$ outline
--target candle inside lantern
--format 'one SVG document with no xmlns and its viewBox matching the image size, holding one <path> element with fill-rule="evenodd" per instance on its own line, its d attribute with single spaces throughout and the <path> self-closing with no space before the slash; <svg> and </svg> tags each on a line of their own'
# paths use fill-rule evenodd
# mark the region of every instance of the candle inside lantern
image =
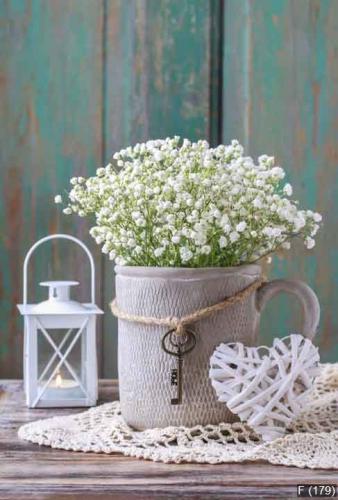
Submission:
<svg viewBox="0 0 338 500">
<path fill-rule="evenodd" d="M 82 396 L 83 392 L 77 381 L 73 379 L 63 377 L 59 370 L 56 374 L 49 384 L 42 397 L 43 401 L 53 401 L 57 402 L 61 399 L 66 400 L 75 400 Z M 41 390 L 44 384 L 39 384 Z"/>
<path fill-rule="evenodd" d="M 50 383 L 48 387 L 53 388 L 61 389 L 74 388 L 79 386 L 77 382 L 75 380 L 71 379 L 64 379 L 59 371 L 58 371 L 54 379 Z"/>
<path fill-rule="evenodd" d="M 62 385 L 62 377 L 60 373 L 59 372 L 56 376 L 55 382 L 56 386 L 57 387 L 61 387 Z"/>
</svg>

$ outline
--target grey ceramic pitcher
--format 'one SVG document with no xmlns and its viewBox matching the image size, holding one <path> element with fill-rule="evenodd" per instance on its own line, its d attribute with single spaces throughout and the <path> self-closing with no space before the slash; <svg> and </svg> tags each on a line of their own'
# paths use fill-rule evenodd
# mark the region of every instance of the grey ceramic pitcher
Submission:
<svg viewBox="0 0 338 500">
<path fill-rule="evenodd" d="M 275 280 L 265 284 L 242 301 L 192 325 L 197 340 L 195 348 L 184 357 L 182 402 L 179 406 L 170 404 L 176 388 L 170 384 L 171 369 L 177 366 L 177 359 L 162 350 L 161 341 L 168 328 L 118 320 L 118 365 L 121 408 L 123 417 L 128 424 L 139 430 L 173 425 L 192 426 L 234 421 L 235 417 L 217 400 L 209 378 L 209 359 L 214 350 L 221 342 L 240 341 L 247 345 L 257 345 L 260 314 L 268 300 L 281 291 L 289 292 L 299 299 L 304 312 L 303 335 L 312 338 L 318 326 L 320 311 L 318 300 L 313 291 L 304 282 L 288 280 Z M 116 298 L 119 309 L 130 314 L 162 318 L 170 316 L 181 317 L 207 306 L 215 304 L 247 287 L 261 276 L 261 267 L 256 264 L 230 268 L 163 268 L 116 266 Z"/>
</svg>

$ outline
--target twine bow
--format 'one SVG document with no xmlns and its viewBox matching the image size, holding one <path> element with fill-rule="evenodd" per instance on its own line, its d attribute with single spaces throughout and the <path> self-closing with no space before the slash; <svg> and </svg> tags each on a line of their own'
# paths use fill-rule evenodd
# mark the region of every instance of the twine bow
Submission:
<svg viewBox="0 0 338 500">
<path fill-rule="evenodd" d="M 111 303 L 111 310 L 114 315 L 120 319 L 147 325 L 164 326 L 175 331 L 176 335 L 184 335 L 186 326 L 189 324 L 195 323 L 211 315 L 216 312 L 223 310 L 230 306 L 242 301 L 249 295 L 259 288 L 266 280 L 263 276 L 232 296 L 226 298 L 220 302 L 215 304 L 198 310 L 181 318 L 175 316 L 171 316 L 163 318 L 141 316 L 127 313 L 121 310 L 118 306 L 115 298 Z"/>
</svg>

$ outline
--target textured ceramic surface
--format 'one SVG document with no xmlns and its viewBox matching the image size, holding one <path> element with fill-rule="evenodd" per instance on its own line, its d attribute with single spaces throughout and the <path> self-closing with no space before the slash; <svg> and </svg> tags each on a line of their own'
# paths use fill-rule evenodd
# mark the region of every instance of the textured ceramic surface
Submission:
<svg viewBox="0 0 338 500">
<path fill-rule="evenodd" d="M 311 337 L 317 328 L 319 317 L 319 306 L 315 294 L 304 283 L 276 280 L 265 285 L 244 300 L 193 325 L 197 340 L 196 348 L 184 357 L 183 378 L 183 400 L 181 405 L 174 406 L 169 402 L 175 395 L 175 388 L 170 385 L 170 370 L 178 365 L 175 358 L 165 353 L 161 347 L 161 340 L 166 331 L 164 327 L 150 326 L 119 320 L 118 355 L 120 397 L 122 413 L 127 423 L 137 429 L 181 425 L 188 426 L 214 424 L 233 421 L 235 417 L 225 406 L 217 401 L 208 375 L 210 355 L 221 342 L 237 341 L 250 346 L 256 344 L 261 309 L 267 300 L 280 290 L 288 291 L 300 297 L 305 313 L 304 333 Z M 160 317 L 174 316 L 181 317 L 202 308 L 219 302 L 225 298 L 235 294 L 259 278 L 262 270 L 256 264 L 233 268 L 176 269 L 172 268 L 116 267 L 116 293 L 118 308 L 130 314 Z"/>
</svg>

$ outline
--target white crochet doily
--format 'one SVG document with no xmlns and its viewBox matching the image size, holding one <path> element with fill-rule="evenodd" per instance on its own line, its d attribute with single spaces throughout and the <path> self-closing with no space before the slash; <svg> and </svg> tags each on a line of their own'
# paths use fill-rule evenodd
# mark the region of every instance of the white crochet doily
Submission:
<svg viewBox="0 0 338 500">
<path fill-rule="evenodd" d="M 135 431 L 126 424 L 121 416 L 119 402 L 107 403 L 75 415 L 49 418 L 24 425 L 19 430 L 19 437 L 38 444 L 66 450 L 102 453 L 120 453 L 124 455 L 169 463 L 194 462 L 211 464 L 262 460 L 275 464 L 313 468 L 338 468 L 338 364 L 321 365 L 321 375 L 317 378 L 309 403 L 299 417 L 292 422 L 287 435 L 268 443 L 261 442 L 259 437 L 246 425 L 241 423 L 199 426 L 193 428 L 177 427 L 169 427 L 162 429 L 151 429 L 140 432 Z"/>
</svg>

